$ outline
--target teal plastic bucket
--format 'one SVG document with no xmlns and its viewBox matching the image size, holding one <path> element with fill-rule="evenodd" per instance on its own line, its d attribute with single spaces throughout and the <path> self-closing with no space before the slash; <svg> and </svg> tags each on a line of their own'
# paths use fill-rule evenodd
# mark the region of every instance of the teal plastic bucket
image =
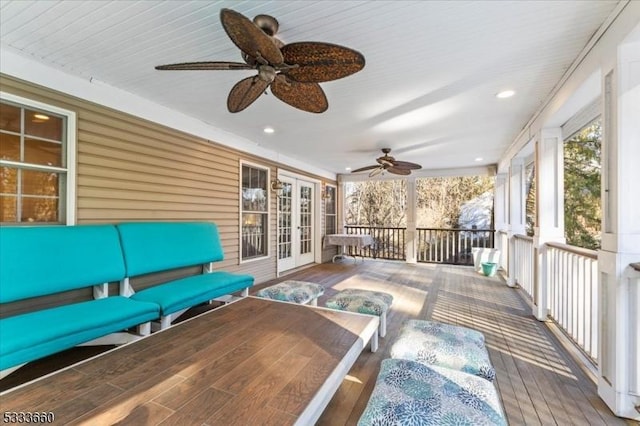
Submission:
<svg viewBox="0 0 640 426">
<path fill-rule="evenodd" d="M 484 275 L 487 276 L 493 276 L 496 274 L 497 268 L 497 263 L 489 262 L 484 262 L 486 263 L 482 263 L 482 270 Z"/>
</svg>

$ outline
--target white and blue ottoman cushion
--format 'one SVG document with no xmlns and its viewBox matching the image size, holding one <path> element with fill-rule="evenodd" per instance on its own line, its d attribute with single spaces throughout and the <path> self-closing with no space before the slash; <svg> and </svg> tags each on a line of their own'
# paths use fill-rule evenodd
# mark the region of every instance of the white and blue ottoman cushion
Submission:
<svg viewBox="0 0 640 426">
<path fill-rule="evenodd" d="M 386 315 L 393 301 L 393 296 L 387 293 L 368 290 L 356 289 L 349 288 L 343 290 L 331 297 L 325 302 L 325 306 L 332 309 L 371 315 L 378 315 L 380 320 L 378 332 L 380 337 L 385 337 L 386 333 Z"/>
<path fill-rule="evenodd" d="M 324 286 L 315 283 L 300 281 L 288 280 L 262 289 L 257 292 L 256 296 L 269 299 L 296 303 L 301 304 L 305 304 L 316 299 L 320 296 L 324 294 Z"/>
<path fill-rule="evenodd" d="M 358 422 L 358 426 L 389 425 L 507 425 L 496 389 L 491 382 L 470 374 L 446 368 L 426 365 L 409 360 L 393 359 L 382 360 L 380 372 L 367 406 Z"/>
<path fill-rule="evenodd" d="M 407 359 L 425 364 L 451 368 L 475 375 L 491 381 L 495 380 L 495 370 L 490 361 L 483 334 L 477 331 L 464 327 L 446 324 L 434 321 L 418 320 L 409 320 L 403 326 L 397 339 L 392 346 L 390 352 L 391 358 Z"/>
<path fill-rule="evenodd" d="M 393 301 L 393 296 L 387 293 L 368 290 L 354 289 L 344 289 L 327 300 L 325 304 L 329 308 L 333 309 L 379 316 L 386 313 Z"/>
</svg>

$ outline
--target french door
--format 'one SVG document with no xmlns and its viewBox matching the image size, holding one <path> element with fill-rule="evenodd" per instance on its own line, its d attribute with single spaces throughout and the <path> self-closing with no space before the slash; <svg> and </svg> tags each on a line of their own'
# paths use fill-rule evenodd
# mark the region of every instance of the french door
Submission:
<svg viewBox="0 0 640 426">
<path fill-rule="evenodd" d="M 314 191 L 315 183 L 287 176 L 280 176 L 280 180 L 283 184 L 283 191 L 278 200 L 278 271 L 284 271 L 314 262 L 315 255 L 314 251 L 315 243 L 315 219 L 314 215 L 315 207 Z"/>
</svg>

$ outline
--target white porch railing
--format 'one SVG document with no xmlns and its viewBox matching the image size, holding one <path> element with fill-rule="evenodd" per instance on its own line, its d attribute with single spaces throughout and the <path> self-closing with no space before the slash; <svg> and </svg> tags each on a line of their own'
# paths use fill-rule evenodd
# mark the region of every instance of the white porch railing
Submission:
<svg viewBox="0 0 640 426">
<path fill-rule="evenodd" d="M 517 284 L 533 299 L 534 293 L 534 255 L 533 238 L 528 236 L 517 234 L 519 235 L 514 235 L 515 245 L 515 269 L 514 277 Z"/>
<path fill-rule="evenodd" d="M 549 316 L 597 363 L 598 351 L 598 277 L 597 252 L 573 246 L 557 243 L 547 243 L 547 268 L 549 303 Z"/>
</svg>

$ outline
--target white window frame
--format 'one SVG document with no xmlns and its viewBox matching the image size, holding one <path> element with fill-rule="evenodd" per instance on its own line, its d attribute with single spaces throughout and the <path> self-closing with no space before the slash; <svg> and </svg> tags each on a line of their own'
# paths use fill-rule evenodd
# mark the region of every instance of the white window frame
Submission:
<svg viewBox="0 0 640 426">
<path fill-rule="evenodd" d="M 66 175 L 66 183 L 65 188 L 60 188 L 59 198 L 64 198 L 64 218 L 60 218 L 64 225 L 74 225 L 76 222 L 76 161 L 77 137 L 76 124 L 77 120 L 75 112 L 37 101 L 12 94 L 0 91 L 0 100 L 18 104 L 27 108 L 39 110 L 66 117 L 66 140 L 63 141 L 63 148 L 66 154 L 66 167 L 57 167 L 38 165 L 33 165 L 26 163 L 3 160 L 0 159 L 0 166 L 11 166 L 23 169 L 27 168 L 32 170 L 45 171 L 54 171 L 58 173 L 62 173 Z M 44 223 L 29 223 L 29 225 L 40 225 L 45 226 L 50 224 Z M 24 225 L 20 222 L 16 222 L 15 225 Z"/>
<path fill-rule="evenodd" d="M 327 214 L 327 200 L 324 200 L 325 203 L 324 208 L 324 225 L 323 234 L 327 236 L 327 221 L 328 217 L 332 217 L 334 224 L 334 229 L 337 234 L 338 230 L 338 220 L 337 222 L 338 216 L 338 195 L 337 186 L 328 184 L 325 184 L 325 192 L 329 188 L 333 188 L 335 199 L 334 197 L 335 208 L 335 212 L 331 214 Z"/>
<path fill-rule="evenodd" d="M 270 167 L 241 159 L 239 166 L 238 192 L 239 196 L 239 216 L 238 220 L 239 226 L 239 252 L 238 254 L 239 264 L 249 263 L 267 259 L 271 257 L 271 209 L 272 193 L 270 185 L 271 185 L 271 172 Z M 267 218 L 266 235 L 266 255 L 247 259 L 243 259 L 243 241 L 242 224 L 244 211 L 243 209 L 242 186 L 243 174 L 242 176 L 244 166 L 265 170 L 267 173 L 267 186 L 266 190 L 267 194 L 267 210 L 266 214 Z"/>
</svg>

